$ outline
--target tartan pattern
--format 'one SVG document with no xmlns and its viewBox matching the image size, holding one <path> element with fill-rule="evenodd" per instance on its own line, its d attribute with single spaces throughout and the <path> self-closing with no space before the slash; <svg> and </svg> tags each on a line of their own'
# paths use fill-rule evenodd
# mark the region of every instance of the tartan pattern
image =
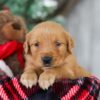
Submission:
<svg viewBox="0 0 100 100">
<path fill-rule="evenodd" d="M 92 77 L 86 77 L 82 78 L 79 78 L 74 80 L 70 80 L 68 79 L 55 82 L 53 86 L 51 87 L 50 87 L 57 96 L 61 98 L 61 100 L 97 100 L 98 96 L 99 96 L 100 88 L 100 80 L 96 79 L 98 78 Z M 25 99 L 24 100 L 29 97 L 33 94 L 40 90 L 39 86 L 33 86 L 30 90 L 28 87 L 28 89 L 22 85 L 19 81 L 19 77 L 15 77 L 11 79 L 10 78 L 6 78 L 6 79 L 0 81 L 0 100 L 21 100 Z"/>
</svg>

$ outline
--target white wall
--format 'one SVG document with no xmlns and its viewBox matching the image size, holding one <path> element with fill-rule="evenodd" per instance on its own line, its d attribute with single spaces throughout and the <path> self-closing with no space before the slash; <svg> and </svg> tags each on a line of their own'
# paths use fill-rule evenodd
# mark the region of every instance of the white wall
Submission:
<svg viewBox="0 0 100 100">
<path fill-rule="evenodd" d="M 90 71 L 96 76 L 99 78 L 100 78 L 100 0 L 80 0 L 80 1 L 74 8 L 71 12 L 69 16 L 66 15 L 66 27 L 67 27 L 69 31 L 72 35 L 75 41 L 75 49 L 74 49 L 76 57 L 77 57 L 77 59 L 81 66 L 85 67 L 86 69 Z"/>
</svg>

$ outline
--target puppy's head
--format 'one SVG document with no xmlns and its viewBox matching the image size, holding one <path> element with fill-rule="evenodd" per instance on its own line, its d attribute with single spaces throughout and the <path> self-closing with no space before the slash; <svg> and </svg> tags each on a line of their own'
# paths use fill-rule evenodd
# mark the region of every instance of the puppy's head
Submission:
<svg viewBox="0 0 100 100">
<path fill-rule="evenodd" d="M 44 22 L 42 23 L 41 23 L 34 27 L 32 31 L 31 32 L 27 34 L 25 43 L 24 44 L 25 53 L 28 54 L 30 54 L 32 57 L 33 62 L 35 66 L 37 66 L 45 68 L 49 68 L 61 66 L 64 62 L 64 61 L 67 57 L 69 55 L 72 53 L 71 51 L 73 47 L 73 41 L 69 34 L 70 33 L 65 32 L 65 31 L 62 26 L 56 23 L 52 22 Z"/>
</svg>

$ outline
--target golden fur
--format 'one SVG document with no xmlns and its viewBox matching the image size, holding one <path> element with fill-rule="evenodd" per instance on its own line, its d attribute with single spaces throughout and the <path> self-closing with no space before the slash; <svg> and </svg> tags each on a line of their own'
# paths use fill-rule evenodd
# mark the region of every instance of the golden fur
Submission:
<svg viewBox="0 0 100 100">
<path fill-rule="evenodd" d="M 43 89 L 48 89 L 48 87 L 52 85 L 55 81 L 56 80 L 60 79 L 65 78 L 73 79 L 81 77 L 90 76 L 90 73 L 89 73 L 82 68 L 78 65 L 75 58 L 72 53 L 72 49 L 74 46 L 73 40 L 72 39 L 69 33 L 64 30 L 62 26 L 56 23 L 47 21 L 48 22 L 45 22 L 41 23 L 34 27 L 32 31 L 31 32 L 27 34 L 25 44 L 24 42 L 25 57 L 26 61 L 25 68 L 20 80 L 22 84 L 26 86 L 31 88 L 32 86 L 37 84 L 38 81 L 40 87 Z M 49 66 L 45 66 L 42 62 L 41 58 L 45 56 L 50 56 L 53 58 L 52 62 Z"/>
</svg>

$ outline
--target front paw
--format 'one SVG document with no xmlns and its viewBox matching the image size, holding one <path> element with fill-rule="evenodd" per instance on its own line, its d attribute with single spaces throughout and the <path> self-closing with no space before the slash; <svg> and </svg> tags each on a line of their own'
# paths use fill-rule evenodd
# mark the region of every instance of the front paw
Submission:
<svg viewBox="0 0 100 100">
<path fill-rule="evenodd" d="M 20 81 L 22 84 L 28 88 L 28 87 L 31 88 L 32 86 L 37 84 L 37 77 L 36 73 L 23 73 L 21 76 Z"/>
<path fill-rule="evenodd" d="M 41 74 L 38 81 L 39 85 L 43 90 L 47 89 L 51 86 L 52 86 L 55 81 L 55 75 L 52 74 L 54 73 L 45 73 L 45 72 Z"/>
</svg>

